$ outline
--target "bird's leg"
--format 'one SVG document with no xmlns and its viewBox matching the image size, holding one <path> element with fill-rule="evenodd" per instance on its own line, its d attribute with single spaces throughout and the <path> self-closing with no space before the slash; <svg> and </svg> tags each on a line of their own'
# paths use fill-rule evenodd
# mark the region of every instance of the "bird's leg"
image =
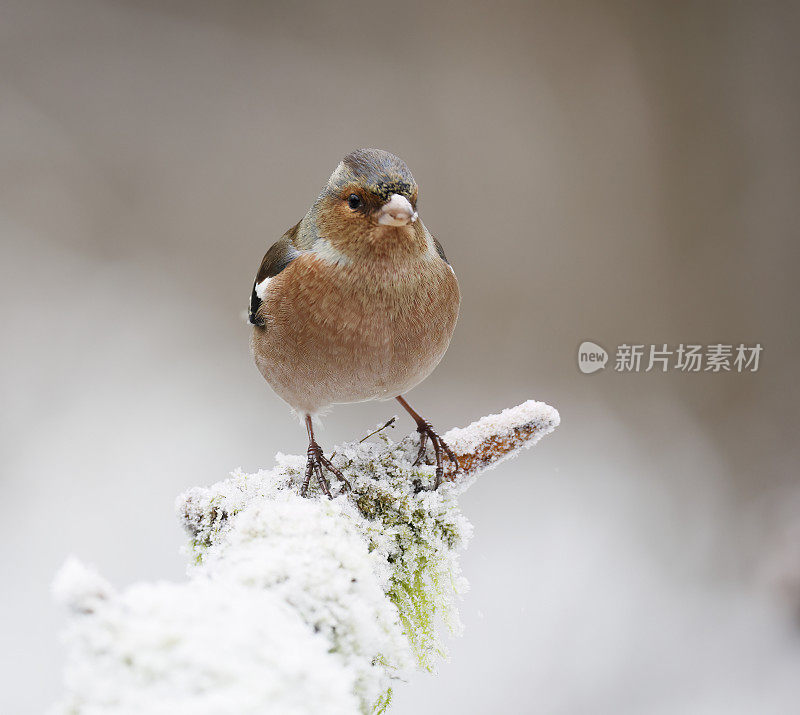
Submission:
<svg viewBox="0 0 800 715">
<path fill-rule="evenodd" d="M 419 415 L 405 400 L 402 396 L 396 396 L 398 401 L 417 423 L 417 430 L 420 435 L 420 448 L 414 464 L 419 464 L 425 455 L 427 444 L 429 437 L 434 450 L 436 465 L 436 476 L 433 490 L 437 489 L 443 478 L 443 454 L 447 456 L 454 465 L 456 474 L 459 469 L 459 464 L 453 451 L 433 429 L 430 423 Z"/>
<path fill-rule="evenodd" d="M 315 475 L 317 482 L 324 493 L 330 498 L 332 498 L 329 484 L 323 473 L 323 467 L 333 473 L 344 484 L 347 489 L 351 488 L 350 484 L 340 471 L 325 457 L 321 448 L 317 443 L 314 436 L 311 415 L 306 415 L 305 419 L 309 440 L 309 445 L 307 453 L 307 463 L 304 481 L 301 490 L 301 495 L 305 497 L 307 493 L 308 488 L 312 475 Z"/>
</svg>

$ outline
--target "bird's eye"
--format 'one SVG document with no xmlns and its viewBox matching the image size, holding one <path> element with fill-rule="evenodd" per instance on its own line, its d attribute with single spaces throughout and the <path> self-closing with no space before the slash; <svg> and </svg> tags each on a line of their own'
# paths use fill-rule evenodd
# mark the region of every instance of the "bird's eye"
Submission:
<svg viewBox="0 0 800 715">
<path fill-rule="evenodd" d="M 355 210 L 361 206 L 362 201 L 360 197 L 356 194 L 350 194 L 348 198 L 348 205 L 350 209 Z"/>
</svg>

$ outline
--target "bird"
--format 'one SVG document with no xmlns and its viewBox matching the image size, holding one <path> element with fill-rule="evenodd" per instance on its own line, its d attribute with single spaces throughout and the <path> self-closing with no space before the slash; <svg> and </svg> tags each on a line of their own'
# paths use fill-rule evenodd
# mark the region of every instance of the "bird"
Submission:
<svg viewBox="0 0 800 715">
<path fill-rule="evenodd" d="M 251 347 L 254 362 L 267 383 L 305 422 L 309 443 L 301 495 L 306 496 L 313 475 L 323 493 L 332 498 L 326 471 L 334 475 L 346 490 L 351 486 L 316 441 L 313 422 L 335 404 L 396 399 L 415 421 L 420 443 L 415 465 L 424 460 L 428 439 L 433 447 L 436 469 L 433 491 L 442 483 L 445 456 L 459 470 L 456 455 L 429 423 L 403 397 L 430 374 L 445 355 L 456 325 L 461 300 L 458 281 L 439 241 L 428 231 L 417 213 L 418 186 L 404 160 L 386 150 L 366 148 L 353 151 L 342 159 L 305 216 L 267 250 L 254 280 L 247 319 L 252 326 Z"/>
</svg>

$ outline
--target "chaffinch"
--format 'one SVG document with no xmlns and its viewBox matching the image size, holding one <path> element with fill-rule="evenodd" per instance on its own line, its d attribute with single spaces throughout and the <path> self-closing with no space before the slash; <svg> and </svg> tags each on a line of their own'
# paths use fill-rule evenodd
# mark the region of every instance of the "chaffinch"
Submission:
<svg viewBox="0 0 800 715">
<path fill-rule="evenodd" d="M 402 395 L 425 379 L 442 359 L 455 328 L 460 303 L 459 284 L 440 244 L 428 231 L 416 213 L 418 186 L 403 160 L 392 154 L 378 149 L 358 149 L 344 157 L 307 214 L 268 249 L 257 274 L 250 299 L 249 321 L 253 326 L 251 345 L 256 366 L 274 391 L 304 418 L 310 442 L 302 494 L 306 494 L 313 474 L 325 494 L 332 496 L 322 469 L 329 471 L 349 488 L 343 474 L 327 459 L 314 437 L 312 417 L 334 404 L 396 398 L 415 421 L 421 438 L 417 463 L 424 455 L 428 438 L 432 442 L 436 463 L 435 490 L 442 481 L 444 455 L 458 467 L 455 455 L 431 426 L 405 400 Z"/>
</svg>

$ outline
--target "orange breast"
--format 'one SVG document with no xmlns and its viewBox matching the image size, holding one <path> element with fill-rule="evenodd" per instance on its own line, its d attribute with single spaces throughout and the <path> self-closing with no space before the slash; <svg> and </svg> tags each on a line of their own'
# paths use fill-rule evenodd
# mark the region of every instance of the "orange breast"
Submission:
<svg viewBox="0 0 800 715">
<path fill-rule="evenodd" d="M 264 303 L 265 327 L 254 329 L 253 346 L 255 360 L 265 378 L 282 398 L 298 409 L 315 412 L 333 403 L 394 397 L 416 385 L 430 373 L 443 355 L 450 341 L 458 314 L 459 292 L 455 274 L 442 259 L 418 259 L 401 264 L 359 261 L 347 266 L 336 266 L 310 253 L 297 259 L 271 281 Z"/>
</svg>

